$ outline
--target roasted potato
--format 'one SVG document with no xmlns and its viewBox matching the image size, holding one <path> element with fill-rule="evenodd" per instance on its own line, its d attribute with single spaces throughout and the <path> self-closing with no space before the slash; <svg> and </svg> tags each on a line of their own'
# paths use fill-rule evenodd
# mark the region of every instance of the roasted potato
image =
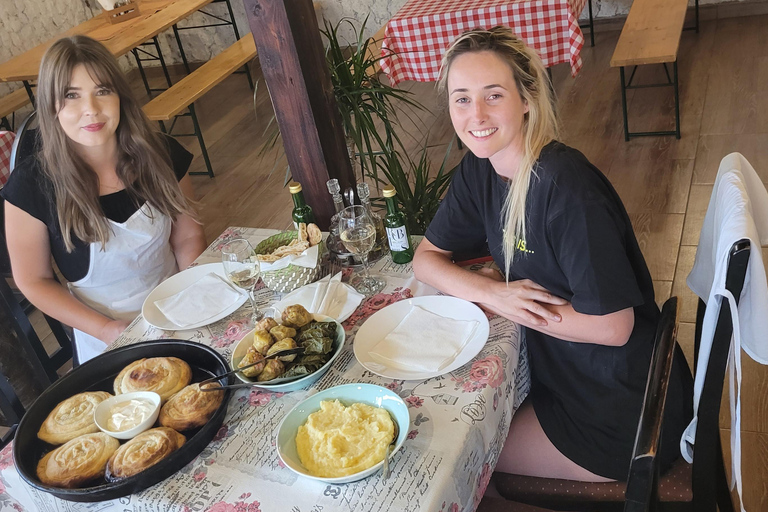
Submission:
<svg viewBox="0 0 768 512">
<path fill-rule="evenodd" d="M 290 338 L 285 338 L 278 341 L 274 344 L 270 348 L 267 355 L 271 355 L 277 352 L 294 348 L 297 348 L 298 346 L 294 339 Z M 296 358 L 297 354 L 289 354 L 291 355 L 277 357 L 281 360 L 285 362 L 292 362 Z"/>
<path fill-rule="evenodd" d="M 290 327 L 283 325 L 279 325 L 272 328 L 269 332 L 277 342 L 286 338 L 294 338 L 298 332 L 296 330 Z"/>
<path fill-rule="evenodd" d="M 271 380 L 278 377 L 284 373 L 285 368 L 282 362 L 278 359 L 271 359 L 266 362 L 266 366 L 256 379 L 260 382 L 263 382 Z"/>
<path fill-rule="evenodd" d="M 258 353 L 256 349 L 253 346 L 248 348 L 246 354 L 238 364 L 239 368 L 252 364 L 263 358 L 262 354 Z M 263 361 L 262 363 L 242 371 L 241 373 L 248 378 L 256 378 L 264 370 L 265 364 Z"/>
<path fill-rule="evenodd" d="M 271 336 L 269 332 L 262 330 L 258 330 L 254 332 L 254 337 L 253 346 L 257 351 L 263 355 L 265 355 L 269 349 L 275 342 L 274 338 Z"/>
<path fill-rule="evenodd" d="M 313 319 L 312 315 L 300 304 L 289 306 L 283 311 L 282 316 L 283 325 L 298 329 L 312 321 Z"/>
<path fill-rule="evenodd" d="M 274 318 L 266 317 L 256 323 L 255 328 L 257 331 L 260 330 L 269 331 L 273 328 L 279 325 Z"/>
</svg>

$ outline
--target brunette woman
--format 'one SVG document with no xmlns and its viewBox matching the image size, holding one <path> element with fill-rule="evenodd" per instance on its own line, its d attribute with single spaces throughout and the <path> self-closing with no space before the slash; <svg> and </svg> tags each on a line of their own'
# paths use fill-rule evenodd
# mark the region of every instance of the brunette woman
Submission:
<svg viewBox="0 0 768 512">
<path fill-rule="evenodd" d="M 658 313 L 652 281 L 623 204 L 606 177 L 579 152 L 558 142 L 557 121 L 546 71 L 539 57 L 506 27 L 466 32 L 451 45 L 443 59 L 440 88 L 447 96 L 452 124 L 468 151 L 414 259 L 415 276 L 447 293 L 470 300 L 523 326 L 532 371 L 532 391 L 513 418 L 496 470 L 516 474 L 587 481 L 626 480 L 645 387 Z M 679 454 L 679 438 L 691 415 L 690 396 L 684 386 L 687 369 L 683 357 L 677 357 L 670 385 L 661 450 L 662 465 L 670 464 Z M 470 273 L 452 263 L 453 253 L 464 253 L 486 243 L 501 272 Z"/>
<path fill-rule="evenodd" d="M 40 151 L 19 163 L 1 194 L 5 198 L 6 236 L 15 282 L 27 298 L 40 310 L 74 328 L 77 352 L 81 362 L 94 357 L 119 335 L 137 315 L 147 294 L 161 281 L 190 264 L 205 248 L 204 232 L 190 203 L 194 194 L 187 172 L 193 156 L 172 138 L 159 134 L 143 113 L 114 57 L 98 42 L 84 36 L 74 36 L 56 41 L 42 58 L 38 84 L 37 109 L 40 127 Z M 56 281 L 51 261 L 52 257 L 67 283 L 67 288 Z"/>
</svg>

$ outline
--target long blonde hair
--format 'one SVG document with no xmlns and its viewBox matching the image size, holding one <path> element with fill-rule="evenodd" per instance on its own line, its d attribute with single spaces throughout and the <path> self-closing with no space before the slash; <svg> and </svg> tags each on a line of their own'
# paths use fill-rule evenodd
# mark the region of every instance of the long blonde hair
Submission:
<svg viewBox="0 0 768 512">
<path fill-rule="evenodd" d="M 117 175 L 134 201 L 144 200 L 158 211 L 173 218 L 182 213 L 195 216 L 194 210 L 182 192 L 175 175 L 167 146 L 160 132 L 154 128 L 141 109 L 115 59 L 105 47 L 98 42 L 85 36 L 78 35 L 57 40 L 46 52 L 41 63 L 38 85 L 37 108 L 42 146 L 38 157 L 46 174 L 52 180 L 56 203 L 56 211 L 66 250 L 70 253 L 74 248 L 73 236 L 87 243 L 100 242 L 103 248 L 112 233 L 99 201 L 99 183 L 96 173 L 77 153 L 75 143 L 66 135 L 57 118 L 69 87 L 73 71 L 80 64 L 84 65 L 94 81 L 116 93 L 120 100 L 120 120 L 116 131 L 118 151 Z"/>
<path fill-rule="evenodd" d="M 501 224 L 504 228 L 503 247 L 507 280 L 517 241 L 526 239 L 526 200 L 532 175 L 536 173 L 535 168 L 543 147 L 558 138 L 559 130 L 550 81 L 543 63 L 535 51 L 529 47 L 507 27 L 497 26 L 488 30 L 478 29 L 465 32 L 452 43 L 443 56 L 438 87 L 442 96 L 446 94 L 447 80 L 451 65 L 458 56 L 468 53 L 491 51 L 509 65 L 521 98 L 530 110 L 525 114 L 522 129 L 523 153 L 516 171 L 511 179 L 501 214 Z"/>
</svg>

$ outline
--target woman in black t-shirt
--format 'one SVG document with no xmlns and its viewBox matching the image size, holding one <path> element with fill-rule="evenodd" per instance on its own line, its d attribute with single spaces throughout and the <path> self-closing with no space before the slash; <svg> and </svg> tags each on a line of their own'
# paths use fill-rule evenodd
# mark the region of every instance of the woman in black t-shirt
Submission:
<svg viewBox="0 0 768 512">
<path fill-rule="evenodd" d="M 418 278 L 445 292 L 480 304 L 486 309 L 522 324 L 528 348 L 532 378 L 531 393 L 514 416 L 495 470 L 517 474 L 587 481 L 623 480 L 627 476 L 659 312 L 655 303 L 652 281 L 622 202 L 606 178 L 580 152 L 556 142 L 558 134 L 552 96 L 545 70 L 538 56 L 506 27 L 466 32 L 453 43 L 444 56 L 440 85 L 447 94 L 453 127 L 470 152 L 466 155 L 437 214 L 416 253 L 413 265 Z M 679 455 L 678 440 L 691 415 L 685 361 L 678 356 L 670 384 L 661 449 L 662 466 L 670 463 Z M 497 272 L 472 273 L 452 264 L 453 253 L 465 253 L 485 243 L 504 275 Z"/>
<path fill-rule="evenodd" d="M 145 296 L 158 284 L 180 268 L 186 268 L 206 248 L 203 231 L 190 202 L 194 194 L 186 172 L 192 157 L 176 141 L 159 133 L 144 115 L 114 57 L 99 42 L 81 35 L 57 40 L 43 56 L 39 77 L 37 102 L 41 145 L 39 153 L 24 160 L 14 171 L 1 195 L 6 199 L 6 236 L 15 281 L 26 297 L 42 311 L 74 328 L 76 345 L 81 362 L 98 354 L 124 330 L 139 312 Z M 55 280 L 51 264 L 52 255 L 68 282 L 69 291 Z"/>
</svg>

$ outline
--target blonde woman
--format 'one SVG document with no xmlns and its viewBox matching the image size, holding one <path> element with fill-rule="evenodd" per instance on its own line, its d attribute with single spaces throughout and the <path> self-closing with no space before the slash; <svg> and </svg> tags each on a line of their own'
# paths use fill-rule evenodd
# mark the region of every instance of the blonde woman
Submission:
<svg viewBox="0 0 768 512">
<path fill-rule="evenodd" d="M 496 471 L 516 474 L 597 482 L 626 479 L 642 401 L 659 310 L 655 303 L 652 281 L 621 200 L 603 174 L 579 152 L 558 142 L 557 122 L 546 71 L 537 55 L 505 27 L 463 33 L 448 49 L 443 60 L 440 87 L 447 96 L 452 124 L 468 151 L 437 214 L 416 253 L 414 263 L 417 278 L 449 294 L 467 299 L 522 325 L 527 344 L 532 375 L 531 393 L 514 416 Z M 686 391 L 686 362 L 678 356 L 671 381 L 661 449 L 662 463 L 667 465 L 678 456 L 678 440 L 691 415 L 690 395 Z M 469 252 L 485 244 L 502 272 L 470 272 L 451 263 L 454 254 Z"/>
<path fill-rule="evenodd" d="M 5 200 L 6 234 L 14 279 L 25 296 L 42 311 L 74 328 L 77 352 L 81 362 L 93 357 L 115 340 L 139 312 L 145 296 L 158 284 L 181 268 L 186 268 L 205 248 L 204 233 L 190 202 L 194 194 L 187 171 L 193 157 L 178 142 L 157 132 L 144 115 L 114 57 L 98 42 L 82 35 L 57 40 L 45 54 L 41 63 L 37 99 L 41 150 L 18 164 L 1 195 Z M 56 281 L 51 263 L 51 256 L 68 283 L 66 288 Z"/>
</svg>

